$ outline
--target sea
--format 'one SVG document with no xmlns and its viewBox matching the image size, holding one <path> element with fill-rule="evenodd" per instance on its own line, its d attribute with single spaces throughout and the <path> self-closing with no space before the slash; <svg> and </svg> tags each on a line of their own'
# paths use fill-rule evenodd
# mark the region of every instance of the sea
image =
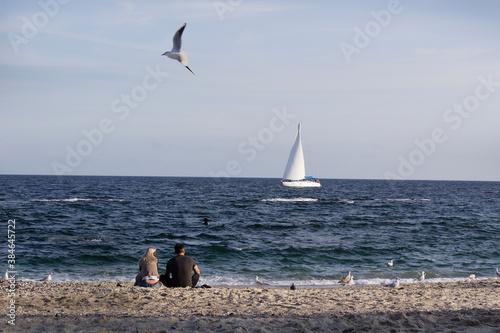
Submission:
<svg viewBox="0 0 500 333">
<path fill-rule="evenodd" d="M 255 277 L 275 287 L 301 286 L 306 287 L 342 287 L 337 281 L 350 271 L 356 285 L 370 285 L 390 283 L 399 277 L 403 283 L 415 283 L 423 270 L 427 273 L 425 283 L 466 280 L 473 274 L 478 279 L 495 278 L 495 268 L 500 267 L 500 182 L 371 180 L 321 179 L 322 188 L 300 189 L 282 187 L 278 178 L 218 178 L 0 175 L 1 258 L 0 269 L 15 271 L 17 280 L 39 281 L 53 271 L 53 281 L 133 281 L 138 271 L 138 261 L 148 247 L 156 247 L 161 275 L 176 243 L 185 243 L 186 255 L 194 258 L 201 272 L 199 285 L 241 287 L 255 286 Z M 9 254 L 16 264 L 9 269 Z M 391 259 L 395 263 L 391 268 L 387 264 Z M 15 238 L 7 238 L 15 230 Z M 202 224 L 205 217 L 210 225 Z"/>
</svg>

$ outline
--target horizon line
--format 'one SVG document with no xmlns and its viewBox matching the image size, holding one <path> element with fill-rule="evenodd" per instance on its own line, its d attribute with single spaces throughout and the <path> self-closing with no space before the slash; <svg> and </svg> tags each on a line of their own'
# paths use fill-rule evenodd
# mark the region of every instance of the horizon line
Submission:
<svg viewBox="0 0 500 333">
<path fill-rule="evenodd" d="M 0 173 L 0 177 L 3 176 L 32 176 L 55 177 L 115 177 L 158 178 L 194 178 L 215 179 L 219 180 L 242 179 L 283 179 L 280 177 L 268 177 L 258 176 L 236 177 L 224 177 L 202 176 L 189 176 L 145 175 L 118 175 L 96 174 L 83 174 L 65 175 L 43 174 L 6 174 Z M 500 180 L 480 180 L 458 179 L 396 179 L 374 178 L 317 178 L 321 180 L 356 180 L 379 181 L 439 181 L 462 182 L 500 182 Z"/>
</svg>

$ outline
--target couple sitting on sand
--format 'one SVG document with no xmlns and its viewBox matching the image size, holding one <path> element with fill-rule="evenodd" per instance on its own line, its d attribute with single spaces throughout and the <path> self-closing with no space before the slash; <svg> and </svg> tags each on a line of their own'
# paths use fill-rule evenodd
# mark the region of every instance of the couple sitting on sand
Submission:
<svg viewBox="0 0 500 333">
<path fill-rule="evenodd" d="M 158 260 L 156 257 L 156 248 L 149 247 L 139 261 L 139 273 L 136 277 L 135 286 L 146 287 L 159 287 L 163 284 L 167 287 L 195 287 L 200 277 L 200 272 L 193 258 L 185 256 L 185 248 L 183 244 L 179 243 L 174 246 L 174 254 L 177 255 L 168 261 L 166 266 L 165 275 L 158 275 Z"/>
</svg>

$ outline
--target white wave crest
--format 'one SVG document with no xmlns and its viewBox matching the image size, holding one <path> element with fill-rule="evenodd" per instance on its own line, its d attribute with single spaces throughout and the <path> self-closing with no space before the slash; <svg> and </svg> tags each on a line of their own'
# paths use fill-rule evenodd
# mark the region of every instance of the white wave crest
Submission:
<svg viewBox="0 0 500 333">
<path fill-rule="evenodd" d="M 318 201 L 318 199 L 312 198 L 274 198 L 270 199 L 263 199 L 259 201 L 266 202 L 314 202 Z"/>
<path fill-rule="evenodd" d="M 33 199 L 29 201 L 34 202 L 70 202 L 87 201 L 92 201 L 92 199 L 74 198 L 70 198 L 68 199 Z"/>
</svg>

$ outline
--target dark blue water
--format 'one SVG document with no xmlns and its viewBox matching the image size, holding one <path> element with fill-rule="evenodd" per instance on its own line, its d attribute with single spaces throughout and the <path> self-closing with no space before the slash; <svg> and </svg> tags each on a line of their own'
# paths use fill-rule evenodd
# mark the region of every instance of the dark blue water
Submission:
<svg viewBox="0 0 500 333">
<path fill-rule="evenodd" d="M 16 221 L 16 268 L 21 278 L 38 280 L 52 271 L 56 281 L 74 280 L 93 281 L 131 281 L 137 272 L 137 261 L 148 246 L 157 247 L 162 272 L 176 242 L 186 244 L 187 255 L 194 257 L 202 273 L 201 283 L 213 285 L 252 285 L 255 276 L 274 284 L 332 285 L 348 271 L 352 271 L 358 284 L 380 283 L 398 277 L 410 281 L 418 276 L 420 271 L 426 271 L 428 281 L 463 279 L 474 273 L 479 278 L 495 277 L 495 267 L 500 266 L 500 182 L 484 182 L 347 180 L 322 180 L 322 189 L 292 189 L 282 187 L 278 179 L 237 179 L 223 180 L 211 178 L 0 176 L 0 217 L 2 221 L 3 259 L 0 269 L 7 270 L 7 224 L 9 219 Z M 205 216 L 211 221 L 209 227 L 201 224 Z M 386 264 L 392 258 L 395 263 L 391 269 Z"/>
</svg>

